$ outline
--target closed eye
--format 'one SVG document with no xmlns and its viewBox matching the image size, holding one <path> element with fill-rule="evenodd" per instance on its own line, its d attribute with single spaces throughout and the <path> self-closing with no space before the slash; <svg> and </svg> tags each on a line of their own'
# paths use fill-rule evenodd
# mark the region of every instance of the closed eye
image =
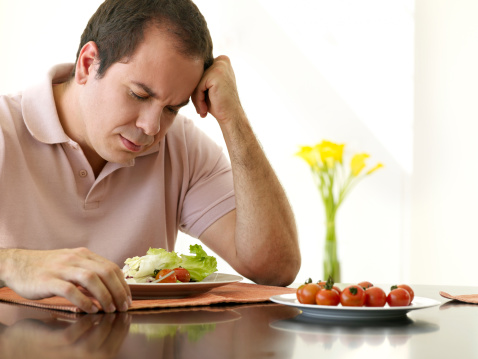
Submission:
<svg viewBox="0 0 478 359">
<path fill-rule="evenodd" d="M 179 109 L 175 109 L 171 107 L 166 107 L 167 111 L 171 113 L 172 114 L 177 115 L 179 111 Z"/>
<path fill-rule="evenodd" d="M 129 93 L 131 97 L 137 100 L 141 101 L 145 101 L 149 99 L 149 96 L 144 97 L 140 96 L 133 91 L 130 91 Z"/>
</svg>

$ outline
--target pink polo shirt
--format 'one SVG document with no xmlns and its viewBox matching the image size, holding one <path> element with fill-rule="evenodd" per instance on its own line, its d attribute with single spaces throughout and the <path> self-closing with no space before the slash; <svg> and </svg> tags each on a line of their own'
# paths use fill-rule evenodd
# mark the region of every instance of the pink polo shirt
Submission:
<svg viewBox="0 0 478 359">
<path fill-rule="evenodd" d="M 0 248 L 56 249 L 84 246 L 122 266 L 125 258 L 144 254 L 149 247 L 161 247 L 173 251 L 178 229 L 196 238 L 215 221 L 235 208 L 232 173 L 230 165 L 221 148 L 196 127 L 193 122 L 179 115 L 159 145 L 125 165 L 108 162 L 96 180 L 90 166 L 80 147 L 65 134 L 60 123 L 53 98 L 52 83 L 60 83 L 66 80 L 72 68 L 71 63 L 54 67 L 40 84 L 17 95 L 0 97 Z"/>
</svg>

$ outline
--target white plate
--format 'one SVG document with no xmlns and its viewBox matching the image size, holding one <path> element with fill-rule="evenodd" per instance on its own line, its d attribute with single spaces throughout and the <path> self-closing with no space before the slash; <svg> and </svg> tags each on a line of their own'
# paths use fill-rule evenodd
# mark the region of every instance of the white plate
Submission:
<svg viewBox="0 0 478 359">
<path fill-rule="evenodd" d="M 356 307 L 330 306 L 302 304 L 297 300 L 295 293 L 289 294 L 277 295 L 270 298 L 273 302 L 290 306 L 295 307 L 301 310 L 303 315 L 308 317 L 324 319 L 345 320 L 379 320 L 395 318 L 404 316 L 409 312 L 413 310 L 423 309 L 439 305 L 441 303 L 435 300 L 416 296 L 410 306 L 394 307 L 384 306 L 386 307 Z"/>
<path fill-rule="evenodd" d="M 228 274 L 213 273 L 200 282 L 176 283 L 142 283 L 128 284 L 132 293 L 133 299 L 148 299 L 171 298 L 180 298 L 189 296 L 194 294 L 198 294 L 206 292 L 214 288 L 240 281 L 244 278 L 240 276 Z"/>
</svg>

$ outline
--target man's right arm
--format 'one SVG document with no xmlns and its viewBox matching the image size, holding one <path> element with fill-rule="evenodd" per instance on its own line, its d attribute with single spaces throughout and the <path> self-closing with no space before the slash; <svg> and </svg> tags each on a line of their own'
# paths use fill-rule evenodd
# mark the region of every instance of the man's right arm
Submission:
<svg viewBox="0 0 478 359">
<path fill-rule="evenodd" d="M 8 287 L 24 298 L 31 299 L 40 299 L 57 295 L 66 298 L 81 309 L 89 313 L 96 313 L 98 309 L 90 298 L 79 289 L 78 285 L 86 289 L 98 300 L 105 312 L 126 311 L 131 303 L 131 293 L 121 270 L 117 265 L 85 248 L 76 248 L 74 249 L 44 250 L 10 249 L 0 249 L 0 284 Z"/>
</svg>

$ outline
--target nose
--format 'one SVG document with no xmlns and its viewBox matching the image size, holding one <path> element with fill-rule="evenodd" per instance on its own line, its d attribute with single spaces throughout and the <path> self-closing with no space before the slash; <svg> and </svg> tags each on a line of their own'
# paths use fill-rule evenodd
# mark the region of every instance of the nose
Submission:
<svg viewBox="0 0 478 359">
<path fill-rule="evenodd" d="M 140 115 L 136 121 L 136 126 L 142 130 L 146 135 L 150 136 L 154 136 L 160 132 L 160 126 L 162 109 L 159 111 L 149 111 Z"/>
</svg>

